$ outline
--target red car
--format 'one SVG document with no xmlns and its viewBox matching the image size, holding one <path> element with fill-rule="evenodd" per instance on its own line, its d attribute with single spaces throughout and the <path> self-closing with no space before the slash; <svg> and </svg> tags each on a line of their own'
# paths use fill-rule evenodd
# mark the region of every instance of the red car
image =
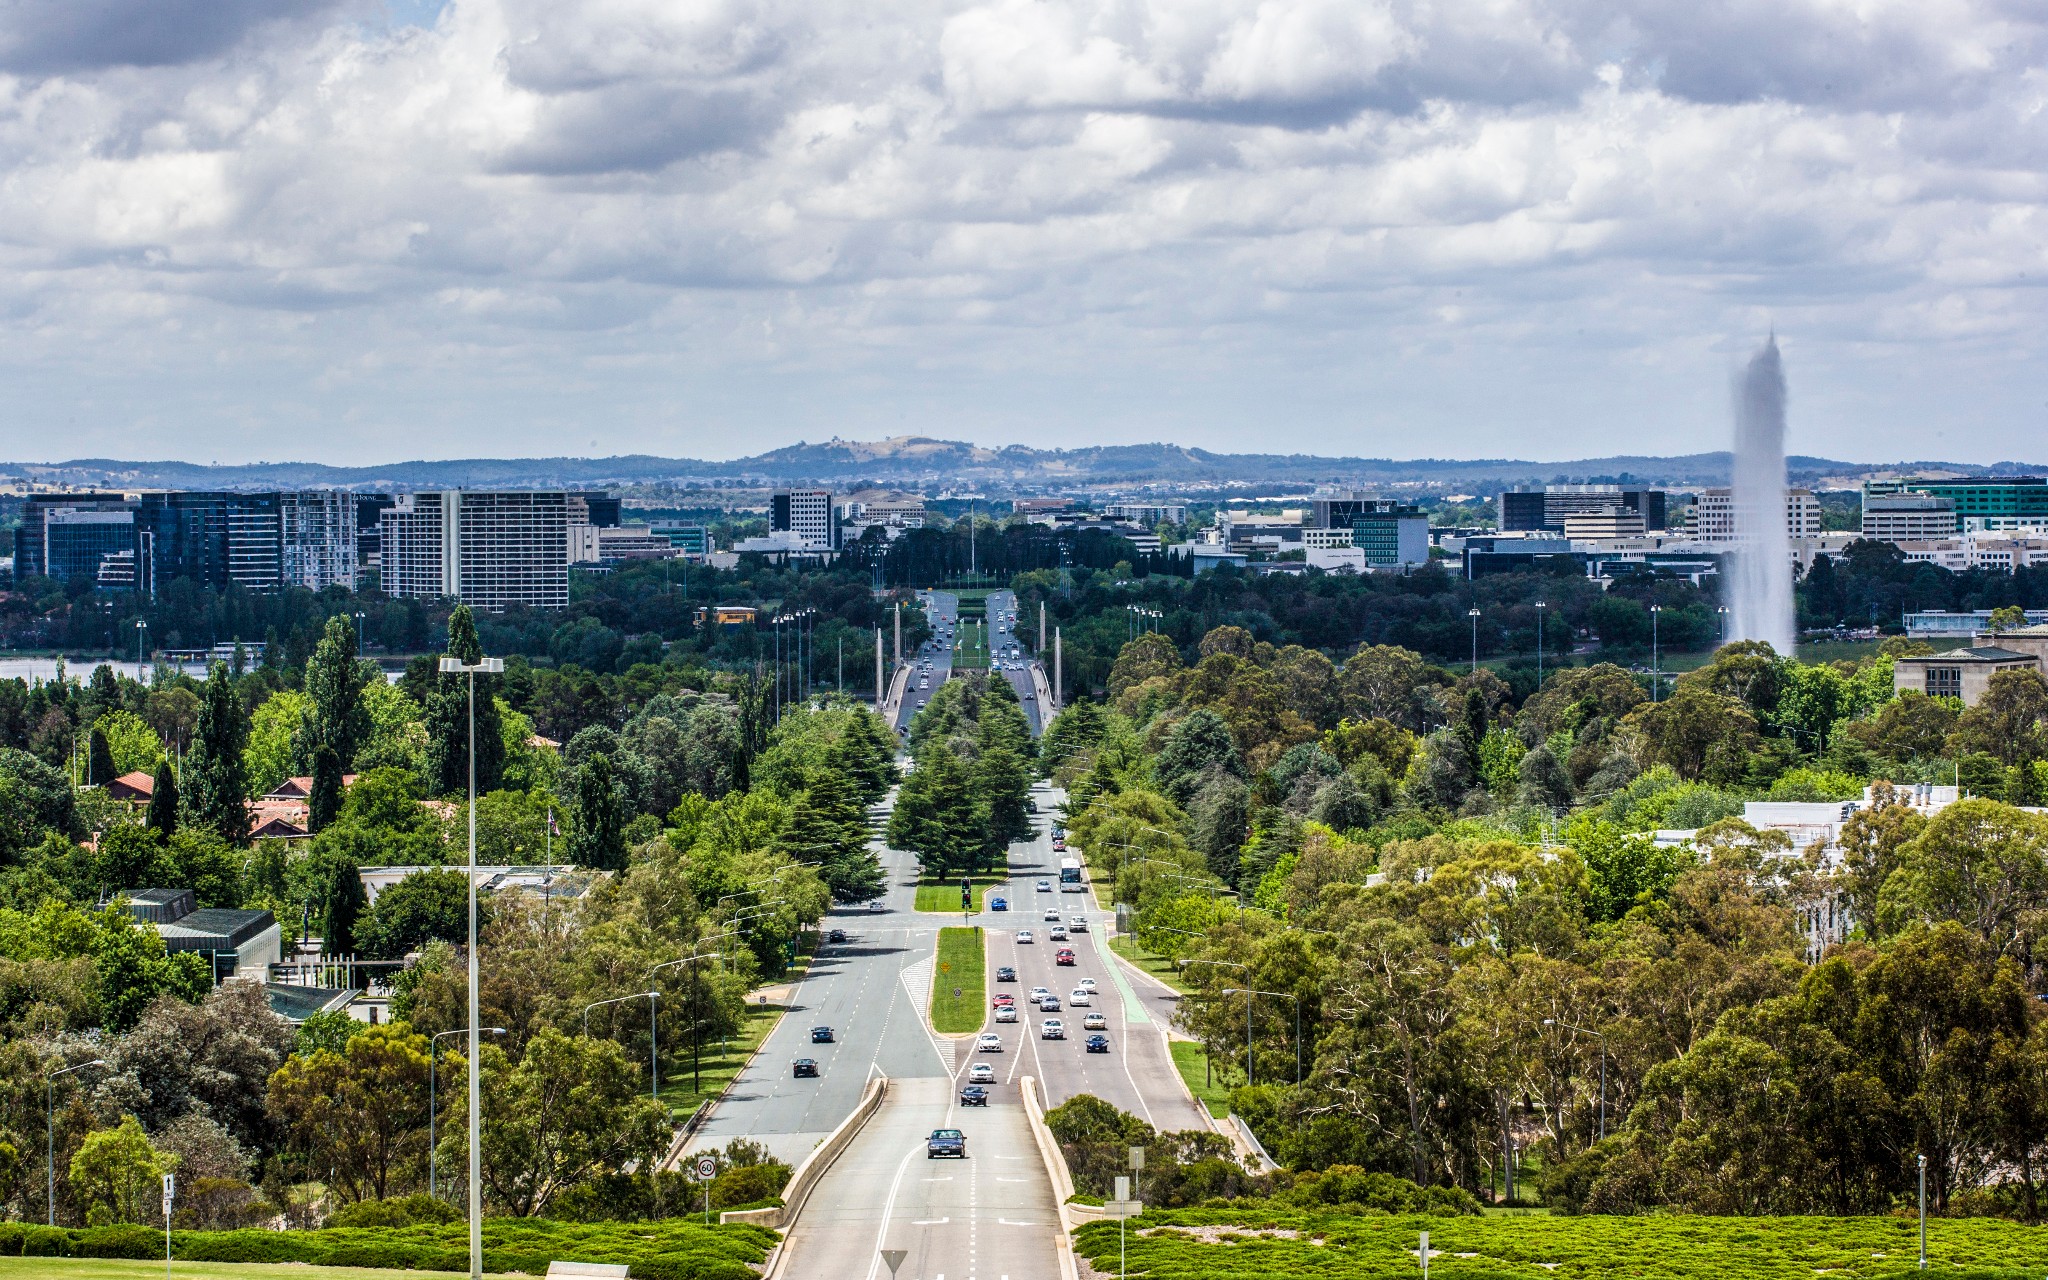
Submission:
<svg viewBox="0 0 2048 1280">
<path fill-rule="evenodd" d="M 1015 997 L 1007 993 L 999 993 L 992 998 L 992 1007 L 1000 1007 L 1008 1005 L 1014 1005 L 1015 1001 Z"/>
<path fill-rule="evenodd" d="M 1055 965 L 1066 966 L 1073 966 L 1076 962 L 1075 954 L 1072 950 L 1062 948 L 1055 953 Z"/>
</svg>

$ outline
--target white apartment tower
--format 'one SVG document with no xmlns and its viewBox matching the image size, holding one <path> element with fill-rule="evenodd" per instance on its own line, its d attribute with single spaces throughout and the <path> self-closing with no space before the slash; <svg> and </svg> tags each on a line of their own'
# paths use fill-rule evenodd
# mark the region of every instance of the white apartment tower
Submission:
<svg viewBox="0 0 2048 1280">
<path fill-rule="evenodd" d="M 1710 488 L 1700 493 L 1693 509 L 1692 535 L 1703 542 L 1733 542 L 1739 540 L 1736 529 L 1735 508 L 1732 490 L 1727 488 Z M 1822 535 L 1821 506 L 1810 490 L 1794 488 L 1786 490 L 1786 521 L 1788 534 L 1792 539 L 1816 538 Z"/>
<path fill-rule="evenodd" d="M 836 549 L 838 524 L 834 510 L 832 492 L 820 489 L 792 489 L 777 491 L 771 495 L 770 516 L 770 532 L 785 531 L 796 533 L 806 550 L 827 551 Z"/>
<path fill-rule="evenodd" d="M 380 513 L 382 586 L 394 597 L 449 597 L 493 613 L 514 606 L 548 609 L 565 608 L 568 602 L 568 531 L 570 496 L 563 492 L 448 492 L 399 495 L 392 506 Z"/>
</svg>

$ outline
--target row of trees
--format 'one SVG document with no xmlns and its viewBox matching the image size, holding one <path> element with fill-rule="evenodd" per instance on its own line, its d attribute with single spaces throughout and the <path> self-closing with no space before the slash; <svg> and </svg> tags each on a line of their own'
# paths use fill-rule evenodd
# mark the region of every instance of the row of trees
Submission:
<svg viewBox="0 0 2048 1280">
<path fill-rule="evenodd" d="M 944 682 L 911 725 L 909 747 L 915 762 L 897 797 L 887 828 L 889 845 L 916 853 L 927 872 L 946 875 L 986 871 L 1002 863 L 1010 843 L 1030 837 L 1029 793 L 1034 770 L 1029 724 L 1012 687 L 1000 673 L 972 672 Z"/>
</svg>

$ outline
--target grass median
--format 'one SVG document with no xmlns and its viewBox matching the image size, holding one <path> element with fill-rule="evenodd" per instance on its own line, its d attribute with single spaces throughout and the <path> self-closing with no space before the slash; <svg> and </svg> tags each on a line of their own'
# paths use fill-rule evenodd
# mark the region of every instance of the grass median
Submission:
<svg viewBox="0 0 2048 1280">
<path fill-rule="evenodd" d="M 695 1069 L 687 1039 L 664 1063 L 659 1099 L 680 1119 L 688 1117 L 700 1104 L 717 1097 L 745 1066 L 780 1018 L 786 1005 L 750 1003 L 746 1008 L 745 1019 L 737 1035 L 726 1041 L 710 1040 L 701 1045 L 701 1074 Z M 792 967 L 788 981 L 800 980 L 803 969 Z"/>
<path fill-rule="evenodd" d="M 1109 939 L 1110 949 L 1171 989 L 1186 994 L 1190 989 L 1181 972 L 1169 958 L 1147 950 L 1133 936 L 1119 935 Z"/>
<path fill-rule="evenodd" d="M 971 882 L 973 911 L 983 911 L 986 892 L 990 887 L 1007 885 L 1010 879 L 1008 871 L 975 874 L 970 876 L 925 877 L 916 888 L 915 909 L 922 912 L 959 914 L 960 910 L 960 881 L 964 878 Z M 1014 900 L 1010 907 L 1016 908 Z"/>
<path fill-rule="evenodd" d="M 984 1021 L 984 1006 L 986 1002 L 984 933 L 979 927 L 950 927 L 940 929 L 931 1001 L 931 1018 L 934 1029 L 941 1034 L 966 1034 L 978 1030 Z"/>
</svg>

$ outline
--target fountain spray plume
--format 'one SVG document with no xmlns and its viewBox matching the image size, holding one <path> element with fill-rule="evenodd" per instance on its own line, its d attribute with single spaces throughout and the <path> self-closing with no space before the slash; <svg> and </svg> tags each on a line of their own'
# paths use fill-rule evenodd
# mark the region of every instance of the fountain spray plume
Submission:
<svg viewBox="0 0 2048 1280">
<path fill-rule="evenodd" d="M 1728 584 L 1728 640 L 1766 641 L 1782 656 L 1791 657 L 1796 636 L 1790 537 L 1787 518 L 1785 439 L 1786 384 L 1774 333 L 1750 361 L 1737 388 L 1732 500 L 1737 542 Z"/>
</svg>

